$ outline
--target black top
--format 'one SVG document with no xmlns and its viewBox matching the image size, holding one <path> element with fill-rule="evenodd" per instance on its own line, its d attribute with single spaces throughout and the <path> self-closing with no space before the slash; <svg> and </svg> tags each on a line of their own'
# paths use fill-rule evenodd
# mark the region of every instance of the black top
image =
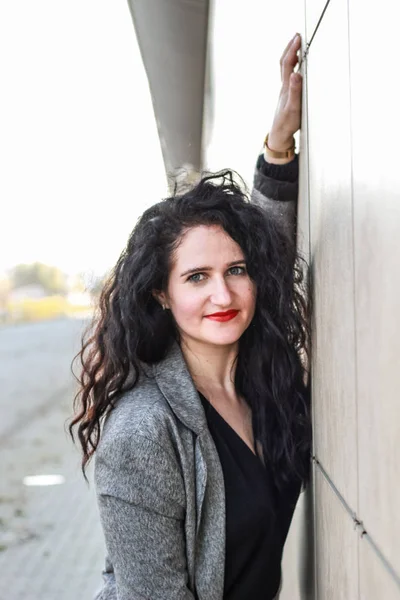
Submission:
<svg viewBox="0 0 400 600">
<path fill-rule="evenodd" d="M 214 408 L 203 395 L 199 393 L 205 411 L 209 429 L 215 443 L 223 470 L 226 500 L 226 546 L 225 569 L 224 600 L 272 600 L 278 591 L 281 577 L 281 563 L 283 547 L 288 531 L 299 489 L 295 493 L 295 498 L 288 498 L 283 507 L 282 502 L 278 502 L 270 471 L 252 451 L 242 439 Z"/>
</svg>

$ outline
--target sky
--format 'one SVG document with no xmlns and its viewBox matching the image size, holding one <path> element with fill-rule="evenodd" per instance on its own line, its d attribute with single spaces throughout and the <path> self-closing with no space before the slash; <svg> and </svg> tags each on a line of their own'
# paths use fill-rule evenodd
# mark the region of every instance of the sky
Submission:
<svg viewBox="0 0 400 600">
<path fill-rule="evenodd" d="M 149 89 L 126 0 L 14 0 L 0 3 L 0 77 L 2 88 L 0 96 L 0 199 L 2 210 L 0 224 L 0 273 L 17 263 L 38 261 L 57 266 L 68 273 L 87 272 L 100 275 L 115 263 L 138 217 L 145 208 L 167 195 L 167 187 Z M 271 124 L 280 86 L 279 57 L 288 40 L 302 24 L 301 7 L 297 0 L 287 0 L 283 2 L 251 0 L 243 11 L 243 3 L 235 0 L 218 0 L 214 5 L 211 26 L 215 118 L 208 150 L 206 167 L 213 170 L 229 167 L 238 171 L 250 186 L 256 157 Z"/>
<path fill-rule="evenodd" d="M 124 246 L 137 218 L 145 208 L 168 194 L 150 95 L 127 3 L 122 0 L 28 0 L 0 3 L 0 77 L 2 89 L 0 97 L 0 201 L 2 207 L 0 225 L 0 272 L 19 262 L 40 261 L 57 266 L 69 273 L 85 270 L 100 274 L 114 263 Z"/>
<path fill-rule="evenodd" d="M 244 179 L 248 187 L 251 187 L 256 159 L 267 133 L 271 126 L 277 103 L 281 84 L 279 61 L 283 51 L 289 41 L 296 33 L 304 30 L 304 2 L 297 0 L 249 0 L 245 3 L 241 0 L 214 0 L 210 28 L 212 72 L 212 78 L 214 94 L 214 121 L 207 156 L 211 169 L 216 170 L 229 167 L 237 171 Z"/>
</svg>

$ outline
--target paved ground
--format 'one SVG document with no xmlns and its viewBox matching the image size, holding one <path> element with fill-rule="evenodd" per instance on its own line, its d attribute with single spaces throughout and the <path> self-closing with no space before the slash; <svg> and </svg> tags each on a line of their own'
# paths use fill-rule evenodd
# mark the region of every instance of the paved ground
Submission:
<svg viewBox="0 0 400 600">
<path fill-rule="evenodd" d="M 65 421 L 70 416 L 74 384 L 69 368 L 71 359 L 78 347 L 79 337 L 86 322 L 66 319 L 49 323 L 19 326 L 0 329 L 0 525 L 0 600 L 90 600 L 100 585 L 104 551 L 104 546 L 92 484 L 89 488 L 80 474 L 78 453 L 64 431 Z M 23 484 L 24 476 L 38 474 L 61 474 L 65 479 L 65 484 L 43 487 L 28 487 Z"/>
</svg>

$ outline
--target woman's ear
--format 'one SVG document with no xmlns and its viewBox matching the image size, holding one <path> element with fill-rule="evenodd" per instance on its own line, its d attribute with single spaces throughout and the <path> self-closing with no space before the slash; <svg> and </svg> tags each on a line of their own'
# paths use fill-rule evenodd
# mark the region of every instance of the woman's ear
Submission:
<svg viewBox="0 0 400 600">
<path fill-rule="evenodd" d="M 160 304 L 163 309 L 164 310 L 168 308 L 169 308 L 168 301 L 167 303 L 166 294 L 163 292 L 153 290 L 152 294 L 156 301 Z"/>
</svg>

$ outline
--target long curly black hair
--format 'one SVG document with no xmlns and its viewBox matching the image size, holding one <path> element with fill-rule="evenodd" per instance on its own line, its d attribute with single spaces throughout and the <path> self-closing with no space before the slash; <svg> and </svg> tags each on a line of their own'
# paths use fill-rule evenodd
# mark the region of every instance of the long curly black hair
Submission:
<svg viewBox="0 0 400 600">
<path fill-rule="evenodd" d="M 164 358 L 178 334 L 170 311 L 163 311 L 153 295 L 154 290 L 166 290 L 172 255 L 187 229 L 199 225 L 220 225 L 242 249 L 250 278 L 255 282 L 257 292 L 254 319 L 240 339 L 235 378 L 236 389 L 252 408 L 254 436 L 261 444 L 264 457 L 272 470 L 278 491 L 294 482 L 306 484 L 308 477 L 311 437 L 311 422 L 307 390 L 304 383 L 306 375 L 305 359 L 309 341 L 308 319 L 303 260 L 297 255 L 294 242 L 280 227 L 276 219 L 258 206 L 250 202 L 246 190 L 233 171 L 227 170 L 214 174 L 205 174 L 195 186 L 162 201 L 145 211 L 135 227 L 101 294 L 97 314 L 82 340 L 82 348 L 77 357 L 80 363 L 79 388 L 74 400 L 74 416 L 68 428 L 73 438 L 75 427 L 83 451 L 82 472 L 98 446 L 104 417 L 112 410 L 122 393 L 136 386 L 142 363 L 156 363 Z"/>
</svg>

